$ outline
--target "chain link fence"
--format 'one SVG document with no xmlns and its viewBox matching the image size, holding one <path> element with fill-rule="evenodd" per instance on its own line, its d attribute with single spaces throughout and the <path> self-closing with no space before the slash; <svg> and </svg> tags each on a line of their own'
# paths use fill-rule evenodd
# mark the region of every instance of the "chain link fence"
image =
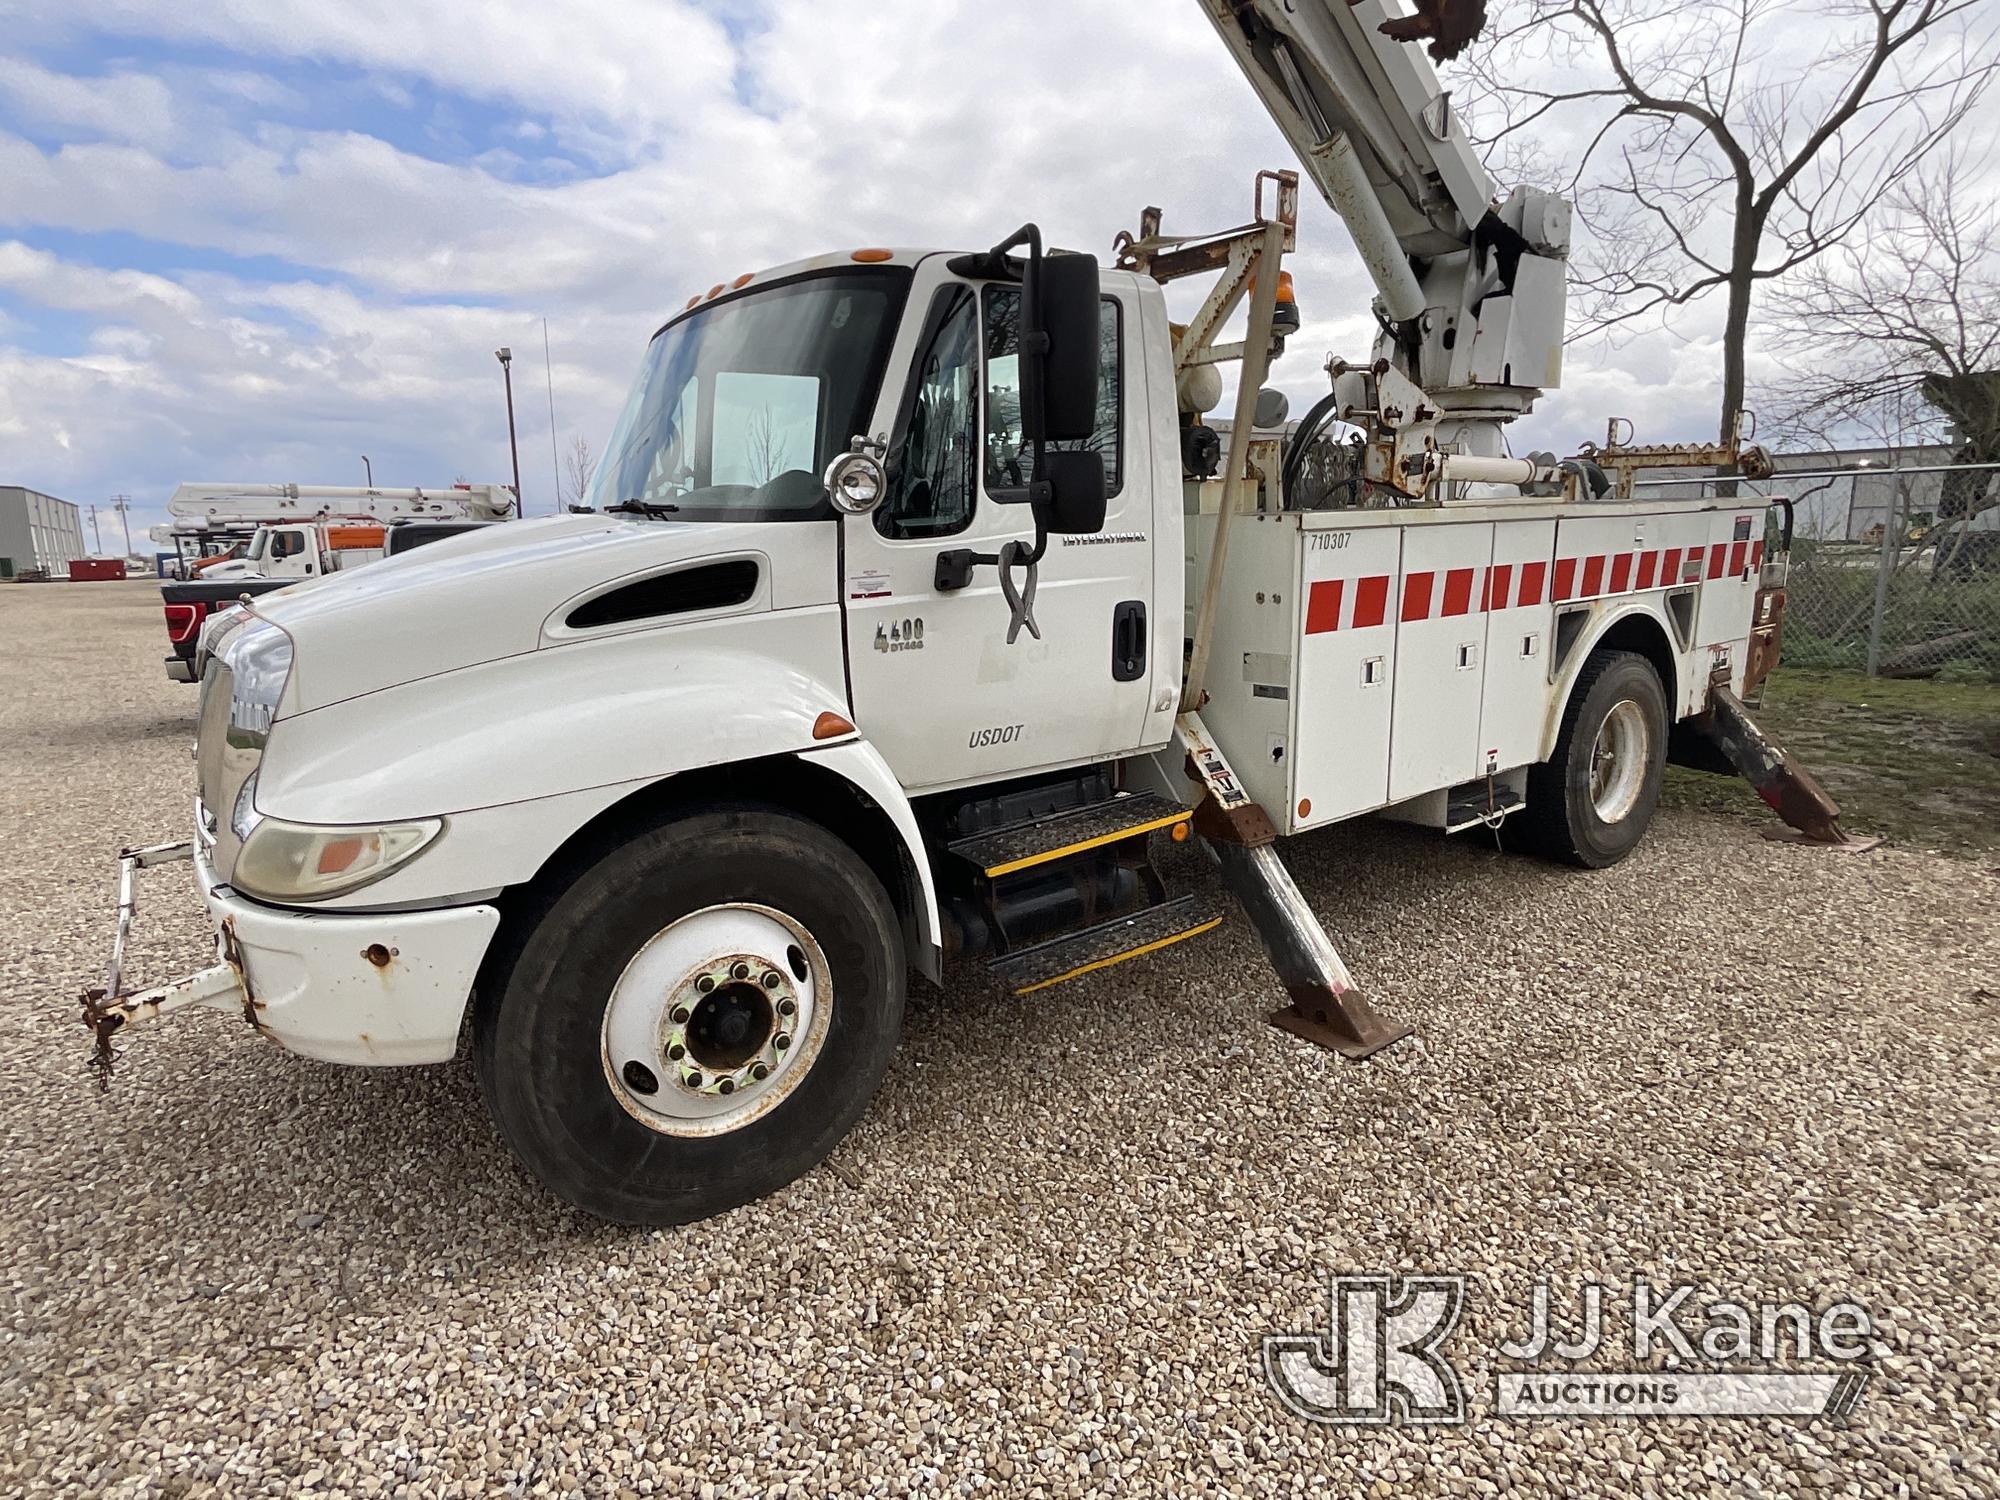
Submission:
<svg viewBox="0 0 2000 1500">
<path fill-rule="evenodd" d="M 1928 463 L 1893 468 L 1781 473 L 1765 484 L 1740 484 L 1741 492 L 1791 496 L 1795 513 L 1783 650 L 1785 664 L 1904 678 L 1951 678 L 2000 681 L 2000 477 L 1991 466 Z"/>
<path fill-rule="evenodd" d="M 1992 478 L 1983 467 L 1933 463 L 1847 477 L 1845 522 L 1837 531 L 1828 524 L 1830 506 L 1811 504 L 1820 491 L 1808 491 L 1798 513 L 1812 521 L 1795 535 L 1787 603 L 1785 658 L 1795 664 L 1860 670 L 1871 676 L 1906 677 L 1967 676 L 2000 680 L 2000 509 L 1985 500 Z"/>
</svg>

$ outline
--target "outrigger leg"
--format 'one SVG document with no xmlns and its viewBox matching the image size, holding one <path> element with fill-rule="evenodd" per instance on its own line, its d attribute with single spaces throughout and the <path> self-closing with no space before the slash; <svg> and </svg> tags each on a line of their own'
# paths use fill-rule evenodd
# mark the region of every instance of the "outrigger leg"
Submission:
<svg viewBox="0 0 2000 1500">
<path fill-rule="evenodd" d="M 1194 827 L 1219 864 L 1222 879 L 1248 915 L 1292 1004 L 1269 1015 L 1272 1025 L 1358 1061 L 1412 1034 L 1413 1028 L 1381 1020 L 1356 988 L 1335 947 L 1274 848 L 1277 833 L 1266 814 L 1245 792 L 1196 715 L 1188 712 L 1178 722 L 1175 747 L 1185 751 L 1187 773 L 1205 792 L 1194 813 Z"/>
<path fill-rule="evenodd" d="M 1854 852 L 1874 846 L 1879 840 L 1853 840 L 1838 827 L 1839 807 L 1806 769 L 1798 763 L 1770 733 L 1757 724 L 1736 694 L 1724 682 L 1711 685 L 1708 711 L 1688 721 L 1758 793 L 1759 797 L 1807 842 L 1838 847 Z"/>
</svg>

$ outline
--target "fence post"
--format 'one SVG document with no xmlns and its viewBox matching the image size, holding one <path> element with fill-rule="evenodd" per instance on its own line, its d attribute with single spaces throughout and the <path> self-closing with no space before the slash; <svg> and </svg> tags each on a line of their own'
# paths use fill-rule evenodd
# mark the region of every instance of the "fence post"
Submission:
<svg viewBox="0 0 2000 1500">
<path fill-rule="evenodd" d="M 1872 611 L 1865 670 L 1867 677 L 1873 678 L 1877 675 L 1881 649 L 1881 639 L 1889 585 L 1895 569 L 1895 560 L 1898 553 L 1900 485 L 1889 494 L 1883 525 L 1882 543 L 1878 558 L 1878 573 Z"/>
</svg>

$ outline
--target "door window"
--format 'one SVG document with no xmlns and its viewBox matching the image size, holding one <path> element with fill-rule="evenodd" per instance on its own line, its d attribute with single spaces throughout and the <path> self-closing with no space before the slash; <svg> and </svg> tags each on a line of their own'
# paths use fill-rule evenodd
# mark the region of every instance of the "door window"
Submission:
<svg viewBox="0 0 2000 1500">
<path fill-rule="evenodd" d="M 977 495 L 975 459 L 979 346 L 976 302 L 970 289 L 960 286 L 941 289 L 930 319 L 931 331 L 918 355 L 915 390 L 887 501 L 878 514 L 878 528 L 887 536 L 902 538 L 947 535 L 966 528 L 973 516 Z"/>
<path fill-rule="evenodd" d="M 986 333 L 986 402 L 985 479 L 988 490 L 998 502 L 1024 502 L 1032 467 L 1032 448 L 1021 436 L 1019 345 L 1020 289 L 990 285 L 985 291 Z M 1077 450 L 1098 452 L 1103 458 L 1107 495 L 1115 495 L 1120 489 L 1122 332 L 1118 302 L 1106 297 L 1100 303 L 1100 369 L 1096 423 L 1089 439 L 1046 443 L 1051 451 Z"/>
<path fill-rule="evenodd" d="M 272 533 L 271 553 L 275 559 L 284 559 L 299 555 L 305 549 L 305 539 L 301 532 L 287 530 Z"/>
</svg>

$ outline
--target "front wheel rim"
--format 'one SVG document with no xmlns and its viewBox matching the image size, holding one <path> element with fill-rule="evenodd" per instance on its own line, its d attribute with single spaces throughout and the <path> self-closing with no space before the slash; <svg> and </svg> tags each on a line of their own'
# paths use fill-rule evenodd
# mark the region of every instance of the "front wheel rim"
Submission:
<svg viewBox="0 0 2000 1500">
<path fill-rule="evenodd" d="M 1589 770 L 1589 793 L 1596 816 L 1607 825 L 1615 825 L 1630 815 L 1640 799 L 1649 765 L 1652 733 L 1643 708 L 1633 699 L 1624 699 L 1613 705 L 1602 722 L 1592 745 Z"/>
<path fill-rule="evenodd" d="M 831 1020 L 833 993 L 827 962 L 818 944 L 799 922 L 772 908 L 747 902 L 705 907 L 673 921 L 639 948 L 612 987 L 601 1028 L 601 1059 L 607 1084 L 626 1112 L 657 1133 L 675 1136 L 711 1136 L 739 1130 L 775 1108 L 801 1084 L 822 1051 Z"/>
</svg>

